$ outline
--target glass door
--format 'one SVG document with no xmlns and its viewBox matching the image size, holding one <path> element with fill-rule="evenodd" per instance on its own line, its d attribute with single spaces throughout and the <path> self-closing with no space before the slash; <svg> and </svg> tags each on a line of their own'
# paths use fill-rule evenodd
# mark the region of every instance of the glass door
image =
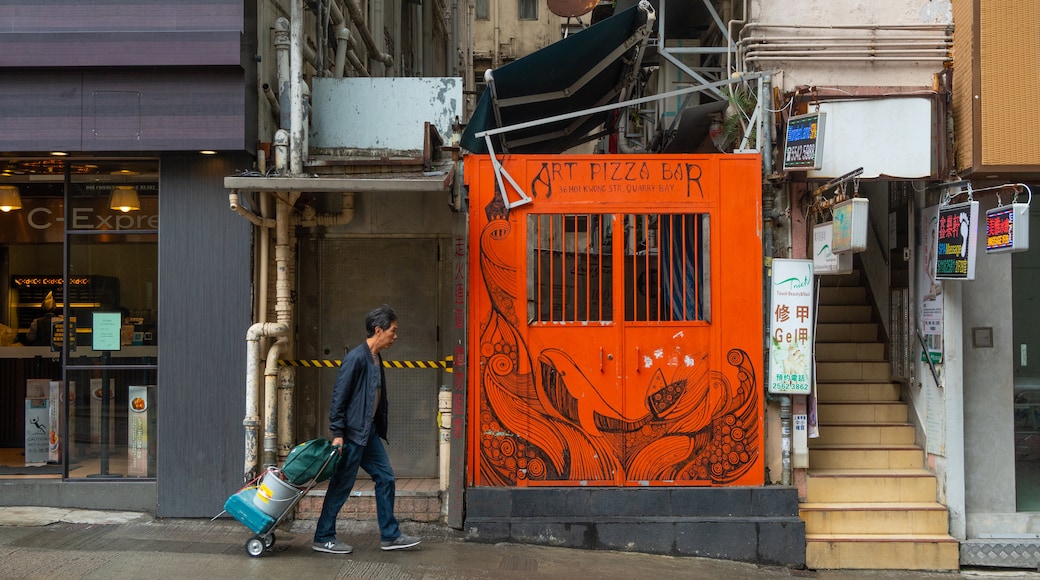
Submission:
<svg viewBox="0 0 1040 580">
<path fill-rule="evenodd" d="M 155 437 L 157 372 L 158 220 L 158 166 L 154 161 L 124 161 L 108 164 L 93 171 L 72 171 L 67 189 L 65 214 L 66 233 L 63 293 L 71 298 L 64 307 L 60 345 L 63 351 L 67 421 L 66 452 L 68 478 L 155 477 Z"/>
<path fill-rule="evenodd" d="M 1040 283 L 1040 229 L 1034 225 L 1030 232 L 1030 250 L 1012 254 L 1013 302 L 1013 333 L 1014 385 L 1014 417 L 1017 511 L 1040 512 L 1040 298 L 1036 291 Z M 1030 206 L 1030 217 L 1035 225 L 1040 219 L 1040 213 L 1036 206 Z"/>
</svg>

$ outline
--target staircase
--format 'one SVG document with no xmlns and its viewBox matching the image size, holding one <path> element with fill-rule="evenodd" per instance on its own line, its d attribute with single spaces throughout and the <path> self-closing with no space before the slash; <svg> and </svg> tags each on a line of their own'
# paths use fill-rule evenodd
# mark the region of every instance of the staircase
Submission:
<svg viewBox="0 0 1040 580">
<path fill-rule="evenodd" d="M 849 275 L 824 277 L 819 304 L 816 353 L 817 365 L 819 438 L 810 439 L 805 502 L 799 505 L 806 532 L 806 567 L 813 569 L 868 569 L 957 570 L 959 566 L 959 543 L 948 534 L 948 512 L 937 500 L 936 477 L 925 468 L 925 453 L 915 442 L 915 429 L 908 421 L 908 406 L 900 400 L 900 384 L 891 381 L 890 369 L 866 290 L 858 272 Z"/>
</svg>

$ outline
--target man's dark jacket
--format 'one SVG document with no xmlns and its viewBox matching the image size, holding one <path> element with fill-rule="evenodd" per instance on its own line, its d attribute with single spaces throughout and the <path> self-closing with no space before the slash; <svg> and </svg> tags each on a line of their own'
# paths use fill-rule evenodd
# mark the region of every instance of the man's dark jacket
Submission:
<svg viewBox="0 0 1040 580">
<path fill-rule="evenodd" d="M 329 414 L 330 428 L 333 438 L 340 437 L 359 445 L 366 445 L 374 423 L 377 433 L 383 440 L 387 440 L 388 410 L 385 378 L 381 356 L 375 361 L 366 341 L 362 341 L 360 345 L 350 350 L 342 360 L 335 382 Z M 373 417 L 372 408 L 375 401 L 376 388 L 380 390 L 379 405 Z"/>
</svg>

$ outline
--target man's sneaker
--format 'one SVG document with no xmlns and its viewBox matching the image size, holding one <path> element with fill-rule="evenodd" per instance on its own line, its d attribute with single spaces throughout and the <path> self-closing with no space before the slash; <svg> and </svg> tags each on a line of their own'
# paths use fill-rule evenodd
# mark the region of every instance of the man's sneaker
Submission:
<svg viewBox="0 0 1040 580">
<path fill-rule="evenodd" d="M 338 554 L 348 554 L 352 552 L 352 548 L 351 546 L 337 540 L 322 542 L 314 542 L 311 547 L 314 551 Z"/>
<path fill-rule="evenodd" d="M 421 542 L 420 538 L 403 534 L 392 540 L 381 540 L 381 544 L 380 546 L 382 550 L 392 550 L 409 548 L 417 545 Z"/>
</svg>

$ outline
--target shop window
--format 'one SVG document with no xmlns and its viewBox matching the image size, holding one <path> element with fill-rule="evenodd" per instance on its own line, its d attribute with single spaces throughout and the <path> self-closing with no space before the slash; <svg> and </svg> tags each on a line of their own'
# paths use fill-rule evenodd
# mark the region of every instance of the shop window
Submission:
<svg viewBox="0 0 1040 580">
<path fill-rule="evenodd" d="M 624 265 L 625 281 L 625 321 L 710 321 L 709 215 L 705 214 L 630 214 L 626 218 Z"/>
<path fill-rule="evenodd" d="M 14 347 L 0 361 L 4 375 L 28 378 L 0 385 L 0 395 L 18 405 L 0 405 L 0 424 L 16 427 L 0 430 L 0 447 L 23 447 L 17 461 L 66 478 L 155 478 L 155 437 L 158 352 L 158 161 L 150 159 L 100 159 L 78 160 L 48 159 L 5 160 L 5 170 L 19 179 L 20 208 L 0 215 L 0 269 L 6 305 L 0 323 L 12 329 Z"/>
<path fill-rule="evenodd" d="M 588 322 L 613 320 L 612 287 L 611 236 L 613 216 L 600 214 L 562 215 L 534 214 L 528 218 L 528 236 L 531 253 L 528 264 L 529 319 L 534 322 Z"/>
<path fill-rule="evenodd" d="M 536 0 L 518 0 L 518 16 L 519 20 L 537 20 L 538 16 L 538 8 Z"/>
</svg>

